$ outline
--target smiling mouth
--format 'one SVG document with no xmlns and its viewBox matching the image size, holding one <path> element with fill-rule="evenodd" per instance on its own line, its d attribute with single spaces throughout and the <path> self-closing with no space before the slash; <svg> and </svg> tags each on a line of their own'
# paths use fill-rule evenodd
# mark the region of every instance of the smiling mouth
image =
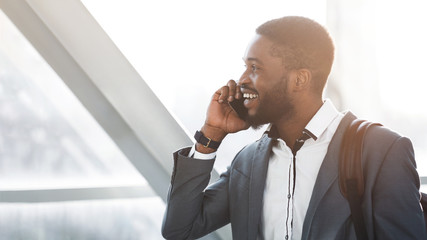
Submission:
<svg viewBox="0 0 427 240">
<path fill-rule="evenodd" d="M 243 93 L 243 98 L 253 100 L 251 99 L 255 99 L 258 98 L 258 94 L 247 93 Z"/>
</svg>

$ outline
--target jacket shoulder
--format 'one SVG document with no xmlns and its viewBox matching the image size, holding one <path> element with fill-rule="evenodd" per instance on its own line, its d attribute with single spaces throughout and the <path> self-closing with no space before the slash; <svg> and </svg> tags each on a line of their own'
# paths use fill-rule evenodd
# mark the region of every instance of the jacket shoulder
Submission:
<svg viewBox="0 0 427 240">
<path fill-rule="evenodd" d="M 396 146 L 394 145 L 401 145 L 406 148 L 412 149 L 412 144 L 410 139 L 406 137 L 391 129 L 384 126 L 375 126 L 368 130 L 366 134 L 363 145 L 363 148 L 369 151 L 384 152 L 384 153 L 388 152 L 391 148 Z"/>
</svg>

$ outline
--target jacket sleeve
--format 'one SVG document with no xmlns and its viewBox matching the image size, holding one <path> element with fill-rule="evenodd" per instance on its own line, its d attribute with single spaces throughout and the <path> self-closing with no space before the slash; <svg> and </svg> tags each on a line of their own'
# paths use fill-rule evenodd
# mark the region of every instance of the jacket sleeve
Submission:
<svg viewBox="0 0 427 240">
<path fill-rule="evenodd" d="M 190 148 L 186 148 L 174 153 L 174 169 L 172 175 L 171 183 L 168 195 L 166 210 L 163 221 L 162 230 L 163 237 L 167 239 L 192 239 L 201 237 L 229 223 L 228 194 L 228 181 L 229 171 L 223 173 L 218 181 L 206 188 L 210 179 L 210 174 L 213 168 L 214 160 L 199 160 L 186 157 Z"/>
<path fill-rule="evenodd" d="M 375 239 L 427 239 L 427 237 L 422 209 L 420 205 L 420 195 L 419 191 L 420 183 L 415 161 L 413 148 L 410 140 L 404 137 L 400 137 L 391 146 L 386 155 L 378 174 L 373 194 L 373 211 Z"/>
</svg>

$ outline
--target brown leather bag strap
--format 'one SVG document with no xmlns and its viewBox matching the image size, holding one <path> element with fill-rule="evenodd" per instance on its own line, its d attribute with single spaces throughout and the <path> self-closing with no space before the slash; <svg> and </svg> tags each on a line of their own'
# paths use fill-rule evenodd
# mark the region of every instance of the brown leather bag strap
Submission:
<svg viewBox="0 0 427 240">
<path fill-rule="evenodd" d="M 363 143 L 365 135 L 367 131 L 370 127 L 375 125 L 382 126 L 382 125 L 378 123 L 374 123 L 359 119 L 355 119 L 349 126 L 344 134 L 343 140 L 341 145 L 339 166 L 340 186 L 341 191 L 344 197 L 347 198 L 348 192 L 345 181 L 349 179 L 354 179 L 357 183 L 357 194 L 359 197 L 363 196 L 364 188 L 364 182 L 362 162 L 362 157 Z"/>
<path fill-rule="evenodd" d="M 367 233 L 363 218 L 361 206 L 361 201 L 364 191 L 364 181 L 362 161 L 362 154 L 364 138 L 367 131 L 371 126 L 378 125 L 382 125 L 377 123 L 372 123 L 364 120 L 354 119 L 344 134 L 340 152 L 339 171 L 339 183 L 342 194 L 348 200 L 351 211 L 351 215 L 354 225 L 357 239 L 367 239 Z"/>
</svg>

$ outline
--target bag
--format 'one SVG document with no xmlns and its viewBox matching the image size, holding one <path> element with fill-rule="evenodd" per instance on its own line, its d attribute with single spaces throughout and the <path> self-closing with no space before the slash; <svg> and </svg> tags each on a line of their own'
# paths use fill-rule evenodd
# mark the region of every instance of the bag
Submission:
<svg viewBox="0 0 427 240">
<path fill-rule="evenodd" d="M 354 119 L 344 134 L 342 145 L 340 152 L 339 173 L 339 183 L 342 194 L 348 201 L 350 206 L 352 219 L 354 224 L 357 240 L 368 239 L 361 206 L 361 201 L 364 191 L 364 181 L 362 163 L 362 154 L 364 137 L 368 129 L 373 126 L 380 126 L 382 124 L 374 123 L 359 119 Z M 423 209 L 427 209 L 427 194 L 422 192 L 421 203 Z M 424 210 L 424 218 L 427 226 L 427 212 Z"/>
</svg>

